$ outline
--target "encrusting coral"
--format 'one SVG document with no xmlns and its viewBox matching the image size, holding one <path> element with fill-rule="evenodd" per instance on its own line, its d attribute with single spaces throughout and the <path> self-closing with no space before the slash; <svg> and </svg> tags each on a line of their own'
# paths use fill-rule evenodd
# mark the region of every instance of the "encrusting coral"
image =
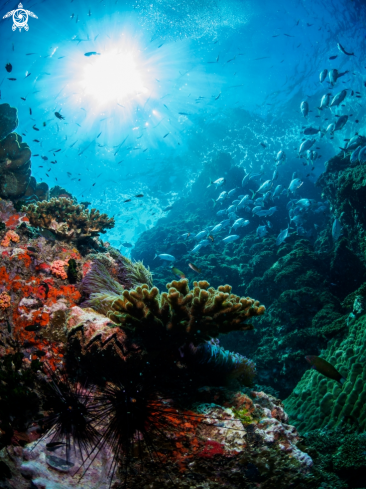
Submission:
<svg viewBox="0 0 366 489">
<path fill-rule="evenodd" d="M 9 308 L 11 303 L 11 299 L 10 295 L 5 292 L 1 292 L 3 293 L 0 293 L 0 309 L 5 309 Z"/>
<path fill-rule="evenodd" d="M 68 241 L 75 241 L 82 240 L 89 237 L 97 236 L 101 233 L 105 233 L 106 229 L 110 229 L 114 227 L 114 219 L 109 217 L 105 214 L 100 214 L 96 209 L 86 210 L 83 205 L 74 204 L 72 200 L 68 198 L 63 197 L 59 198 L 52 198 L 48 201 L 43 201 L 36 204 L 31 204 L 22 208 L 29 220 L 31 226 L 46 229 L 53 232 L 58 238 Z"/>
<path fill-rule="evenodd" d="M 66 279 L 67 277 L 67 273 L 64 268 L 64 267 L 68 265 L 68 262 L 63 260 L 55 260 L 55 261 L 51 263 L 51 273 L 56 276 L 62 279 Z"/>
<path fill-rule="evenodd" d="M 0 243 L 1 246 L 8 247 L 11 241 L 15 243 L 19 242 L 19 235 L 15 232 L 11 230 L 8 230 L 3 239 Z"/>
</svg>

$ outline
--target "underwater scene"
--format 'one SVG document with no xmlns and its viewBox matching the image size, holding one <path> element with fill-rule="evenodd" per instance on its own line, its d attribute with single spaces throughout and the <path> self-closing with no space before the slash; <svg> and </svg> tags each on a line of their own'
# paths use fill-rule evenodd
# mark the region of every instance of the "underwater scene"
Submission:
<svg viewBox="0 0 366 489">
<path fill-rule="evenodd" d="M 366 1 L 360 0 L 63 0 L 0 0 L 0 489 L 366 489 Z"/>
</svg>

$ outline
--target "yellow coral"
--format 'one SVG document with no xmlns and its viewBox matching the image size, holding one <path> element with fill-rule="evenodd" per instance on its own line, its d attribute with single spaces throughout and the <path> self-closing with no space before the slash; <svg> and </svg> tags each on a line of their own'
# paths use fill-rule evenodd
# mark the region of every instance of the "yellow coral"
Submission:
<svg viewBox="0 0 366 489">
<path fill-rule="evenodd" d="M 266 308 L 253 299 L 240 297 L 232 294 L 230 285 L 220 286 L 217 290 L 209 286 L 208 282 L 194 282 L 193 290 L 189 290 L 188 279 L 167 283 L 168 292 L 160 294 L 159 290 L 155 287 L 149 289 L 147 285 L 143 285 L 131 290 L 126 290 L 120 295 L 116 293 L 106 291 L 92 294 L 87 304 L 107 316 L 112 320 L 123 327 L 134 331 L 141 336 L 149 337 L 149 341 L 159 341 L 162 348 L 165 340 L 171 347 L 172 343 L 179 346 L 189 341 L 196 345 L 202 342 L 231 331 L 239 330 L 243 331 L 253 329 L 252 324 L 245 322 L 249 319 L 263 314 Z"/>
</svg>

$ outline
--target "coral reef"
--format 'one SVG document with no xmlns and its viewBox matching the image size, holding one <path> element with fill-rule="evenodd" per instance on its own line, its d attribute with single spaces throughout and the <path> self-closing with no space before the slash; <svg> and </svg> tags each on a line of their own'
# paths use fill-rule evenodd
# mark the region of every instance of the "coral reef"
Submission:
<svg viewBox="0 0 366 489">
<path fill-rule="evenodd" d="M 69 198 L 63 197 L 58 198 L 52 198 L 48 201 L 43 201 L 36 204 L 31 204 L 22 208 L 29 220 L 31 226 L 37 227 L 51 231 L 59 238 L 66 241 L 79 241 L 90 237 L 97 236 L 101 233 L 105 233 L 106 229 L 110 229 L 114 227 L 114 219 L 109 217 L 105 214 L 100 214 L 96 209 L 85 210 L 84 206 L 75 204 Z"/>
<path fill-rule="evenodd" d="M 48 198 L 48 185 L 44 182 L 37 184 L 35 178 L 31 176 L 31 151 L 27 144 L 22 142 L 22 137 L 14 131 L 18 124 L 17 110 L 11 107 L 7 104 L 0 104 L 0 197 L 7 199 L 18 200 L 33 197 L 36 201 Z"/>
<path fill-rule="evenodd" d="M 9 484 L 26 489 L 30 482 L 37 487 L 89 487 L 92 482 L 99 487 L 109 487 L 112 477 L 128 477 L 129 486 L 170 487 L 173 480 L 176 487 L 200 487 L 203 481 L 212 489 L 224 484 L 231 489 L 238 487 L 286 488 L 297 482 L 302 489 L 310 487 L 311 459 L 297 447 L 299 436 L 290 424 L 280 402 L 271 396 L 243 388 L 243 382 L 249 384 L 255 375 L 255 365 L 242 355 L 229 352 L 218 344 L 217 335 L 235 330 L 249 334 L 251 319 L 261 317 L 265 308 L 252 299 L 236 296 L 228 285 L 214 289 L 206 281 L 196 282 L 190 291 L 187 279 L 168 283 L 168 291 L 162 294 L 152 286 L 151 272 L 140 263 L 131 262 L 111 247 L 103 252 L 83 256 L 70 244 L 46 239 L 31 232 L 23 213 L 17 214 L 13 206 L 0 202 L 6 228 L 0 231 L 0 241 L 10 230 L 9 223 L 20 239 L 13 246 L 0 246 L 0 279 L 4 293 L 11 299 L 10 306 L 2 310 L 0 347 L 5 356 L 1 389 L 11 387 L 10 413 L 14 402 L 19 403 L 13 419 L 6 416 L 4 399 L 0 391 L 1 444 L 13 446 L 1 452 L 1 460 L 7 470 Z M 96 458 L 88 460 L 89 469 L 80 481 L 72 475 L 84 464 L 80 457 L 59 461 L 62 444 L 51 432 L 45 432 L 46 421 L 40 422 L 40 412 L 53 416 L 47 387 L 59 369 L 71 386 L 83 385 L 89 379 L 88 387 L 80 387 L 81 397 L 90 396 L 91 406 L 90 417 L 94 428 L 106 443 L 95 451 Z M 120 439 L 128 453 L 139 453 L 144 460 L 144 472 L 139 457 L 132 457 L 121 472 L 108 469 L 123 455 L 109 434 L 108 416 L 103 418 L 95 414 L 105 402 L 108 413 L 117 390 L 134 414 L 130 421 L 132 435 L 137 427 L 140 434 L 137 438 L 129 434 Z M 59 433 L 65 436 L 62 418 L 58 417 Z M 21 377 L 24 385 L 19 392 L 15 388 Z M 58 392 L 67 400 L 68 396 L 56 383 Z M 159 459 L 151 458 L 151 453 L 159 453 Z M 116 416 L 121 416 L 120 409 L 116 403 Z M 78 307 L 84 298 L 87 307 Z M 16 354 L 16 342 L 22 351 Z M 72 411 L 70 401 L 64 405 Z"/>
<path fill-rule="evenodd" d="M 9 134 L 14 131 L 18 124 L 18 116 L 17 109 L 10 107 L 9 104 L 0 104 L 0 141 L 6 137 Z"/>
<path fill-rule="evenodd" d="M 31 152 L 27 144 L 22 142 L 22 137 L 15 133 L 11 133 L 0 141 L 0 172 L 1 176 L 0 191 L 0 196 L 4 198 L 18 198 L 25 194 L 29 185 L 31 175 L 30 162 Z"/>
</svg>

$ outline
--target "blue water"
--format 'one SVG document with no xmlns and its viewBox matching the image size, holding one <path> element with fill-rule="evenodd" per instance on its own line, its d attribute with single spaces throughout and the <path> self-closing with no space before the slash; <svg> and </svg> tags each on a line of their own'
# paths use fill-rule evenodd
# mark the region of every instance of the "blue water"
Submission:
<svg viewBox="0 0 366 489">
<path fill-rule="evenodd" d="M 135 242 L 143 231 L 152 227 L 166 213 L 162 210 L 188 192 L 205 162 L 220 150 L 231 154 L 236 165 L 248 170 L 263 167 L 266 173 L 273 171 L 275 154 L 282 148 L 287 152 L 286 175 L 302 168 L 296 154 L 301 138 L 299 132 L 304 121 L 299 109 L 301 100 L 308 100 L 311 111 L 308 122 L 313 125 L 325 125 L 324 114 L 316 118 L 320 97 L 330 89 L 319 81 L 319 73 L 324 68 L 350 72 L 338 81 L 333 94 L 346 87 L 363 92 L 366 69 L 363 62 L 365 52 L 365 9 L 361 2 L 348 0 L 328 1 L 183 1 L 76 1 L 26 1 L 23 8 L 32 11 L 38 18 L 28 17 L 29 30 L 12 30 L 12 18 L 1 19 L 6 13 L 18 8 L 18 2 L 3 1 L 0 6 L 0 78 L 1 102 L 17 107 L 19 112 L 19 132 L 37 157 L 32 157 L 32 173 L 37 180 L 64 187 L 80 201 L 90 201 L 92 206 L 116 218 L 116 227 L 105 236 L 118 249 L 124 241 Z M 111 94 L 110 80 L 104 80 L 96 92 L 90 72 L 97 62 L 117 52 L 116 60 L 133 59 L 141 85 L 125 94 L 125 82 L 131 78 L 130 65 L 122 61 L 120 75 L 121 90 Z M 364 120 L 362 99 L 347 99 L 347 111 L 360 123 L 350 122 L 331 140 L 325 136 L 322 142 L 319 162 L 309 180 L 311 184 L 324 169 L 324 163 L 344 141 L 361 128 Z M 337 49 L 338 42 L 357 56 L 346 56 Z M 5 63 L 11 63 L 14 69 L 10 74 L 5 71 Z M 116 68 L 111 65 L 97 69 L 96 73 Z M 65 119 L 56 119 L 55 112 L 60 113 Z M 263 151 L 260 142 L 265 142 L 267 149 Z"/>
</svg>

